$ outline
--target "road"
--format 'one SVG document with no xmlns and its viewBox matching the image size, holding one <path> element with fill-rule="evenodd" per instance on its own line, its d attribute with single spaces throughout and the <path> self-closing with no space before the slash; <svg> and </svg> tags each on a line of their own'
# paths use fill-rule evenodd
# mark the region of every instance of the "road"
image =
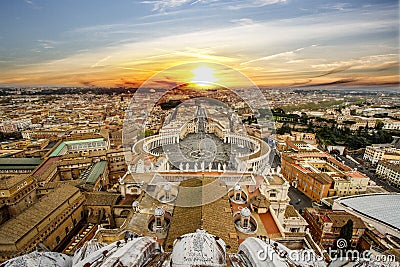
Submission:
<svg viewBox="0 0 400 267">
<path fill-rule="evenodd" d="M 299 211 L 302 210 L 307 207 L 312 207 L 312 200 L 309 198 L 303 193 L 297 189 L 291 186 L 289 189 L 288 194 L 291 200 L 290 199 L 290 204 L 293 205 L 295 209 Z"/>
</svg>

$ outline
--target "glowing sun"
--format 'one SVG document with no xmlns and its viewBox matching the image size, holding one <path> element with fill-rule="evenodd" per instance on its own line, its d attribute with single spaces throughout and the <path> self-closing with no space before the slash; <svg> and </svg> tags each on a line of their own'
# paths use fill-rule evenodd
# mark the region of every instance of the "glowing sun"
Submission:
<svg viewBox="0 0 400 267">
<path fill-rule="evenodd" d="M 211 68 L 206 66 L 202 66 L 197 68 L 192 71 L 194 75 L 193 80 L 192 78 L 191 82 L 197 84 L 195 85 L 203 86 L 212 84 L 218 80 L 214 75 L 214 69 Z"/>
</svg>

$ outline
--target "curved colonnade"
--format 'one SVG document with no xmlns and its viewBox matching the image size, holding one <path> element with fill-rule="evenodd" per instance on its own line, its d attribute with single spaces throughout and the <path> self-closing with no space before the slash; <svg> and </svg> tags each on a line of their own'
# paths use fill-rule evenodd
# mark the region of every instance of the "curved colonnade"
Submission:
<svg viewBox="0 0 400 267">
<path fill-rule="evenodd" d="M 255 137 L 247 135 L 231 133 L 221 127 L 220 123 L 213 120 L 208 121 L 210 122 L 206 122 L 206 133 L 214 134 L 220 138 L 225 143 L 247 148 L 252 152 L 247 154 L 240 154 L 236 157 L 237 171 L 243 172 L 244 171 L 250 171 L 254 172 L 263 171 L 264 167 L 268 164 L 270 149 L 269 145 L 265 142 Z M 165 145 L 177 144 L 190 133 L 198 133 L 198 128 L 193 120 L 186 123 L 175 131 L 171 131 L 142 139 L 133 146 L 132 151 L 137 154 L 144 153 L 157 157 L 162 156 L 163 152 L 156 149 Z M 216 171 L 215 167 L 211 168 L 204 168 L 209 171 Z M 218 167 L 218 171 L 222 170 Z"/>
</svg>

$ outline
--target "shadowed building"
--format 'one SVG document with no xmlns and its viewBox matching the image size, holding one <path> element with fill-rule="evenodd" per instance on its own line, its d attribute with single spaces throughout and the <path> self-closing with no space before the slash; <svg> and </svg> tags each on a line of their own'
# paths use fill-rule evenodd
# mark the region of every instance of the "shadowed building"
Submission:
<svg viewBox="0 0 400 267">
<path fill-rule="evenodd" d="M 304 216 L 307 221 L 309 225 L 310 232 L 317 244 L 324 248 L 330 248 L 334 247 L 335 243 L 340 237 L 340 233 L 342 228 L 351 220 L 353 224 L 351 242 L 350 246 L 354 248 L 359 244 L 361 236 L 363 235 L 367 227 L 361 219 L 351 214 L 344 211 L 335 211 L 322 209 L 312 208 L 306 208 L 304 212 Z"/>
<path fill-rule="evenodd" d="M 61 241 L 77 224 L 83 217 L 83 207 L 84 197 L 80 192 L 78 188 L 67 185 L 60 185 L 26 210 L 15 217 L 9 220 L 0 226 L 0 260 L 3 261 L 24 253 L 33 251 L 38 244 L 42 244 L 51 250 L 55 249 Z"/>
<path fill-rule="evenodd" d="M 33 170 L 42 162 L 42 158 L 0 158 L 0 173 L 3 174 L 18 174 L 29 173 Z"/>
<path fill-rule="evenodd" d="M 17 175 L 0 175 L 0 205 L 2 204 L 6 206 L 9 214 L 12 216 L 16 216 L 34 203 L 35 203 L 37 199 L 36 192 L 37 184 L 34 178 L 27 174 L 19 174 Z"/>
</svg>

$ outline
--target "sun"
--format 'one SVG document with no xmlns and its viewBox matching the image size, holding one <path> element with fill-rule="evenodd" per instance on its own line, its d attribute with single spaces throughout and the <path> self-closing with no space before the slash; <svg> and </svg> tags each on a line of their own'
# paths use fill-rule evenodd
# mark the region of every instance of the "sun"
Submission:
<svg viewBox="0 0 400 267">
<path fill-rule="evenodd" d="M 192 71 L 194 76 L 191 82 L 194 83 L 199 86 L 204 86 L 212 84 L 218 80 L 214 75 L 214 69 L 211 68 L 206 66 L 201 66 L 193 70 Z"/>
</svg>

